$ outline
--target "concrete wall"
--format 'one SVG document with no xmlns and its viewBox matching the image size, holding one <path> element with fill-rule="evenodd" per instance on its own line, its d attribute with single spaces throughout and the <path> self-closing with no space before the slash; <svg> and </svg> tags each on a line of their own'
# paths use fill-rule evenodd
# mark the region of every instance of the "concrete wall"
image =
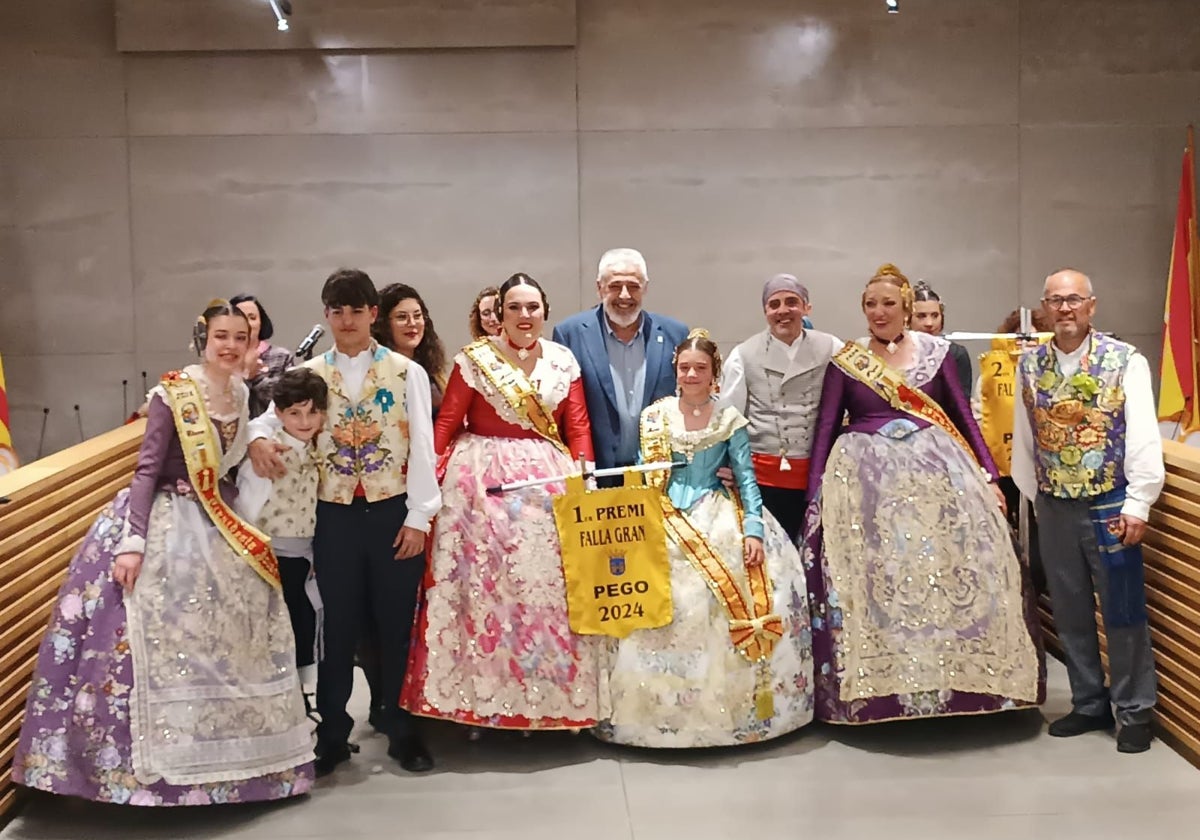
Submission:
<svg viewBox="0 0 1200 840">
<path fill-rule="evenodd" d="M 331 269 L 348 264 L 369 270 L 379 285 L 401 280 L 421 288 L 449 345 L 466 340 L 466 310 L 477 289 L 523 269 L 546 283 L 557 318 L 593 303 L 595 260 L 608 246 L 639 246 L 651 261 L 648 306 L 709 328 L 726 347 L 760 327 L 759 284 L 773 272 L 792 271 L 810 283 L 820 326 L 848 337 L 863 333 L 858 292 L 877 264 L 891 260 L 944 294 L 950 329 L 992 329 L 1012 307 L 1036 303 L 1044 274 L 1067 263 L 1089 271 L 1098 287 L 1100 324 L 1143 347 L 1157 367 L 1165 280 L 1185 125 L 1200 120 L 1200 15 L 1193 0 L 903 0 L 901 15 L 885 15 L 882 0 L 413 0 L 399 17 L 374 0 L 297 0 L 292 33 L 276 33 L 265 2 L 166 4 L 149 0 L 7 0 L 0 9 L 0 333 L 17 447 L 25 461 L 36 455 L 44 407 L 51 408 L 43 452 L 78 441 L 77 403 L 87 437 L 121 422 L 123 379 L 136 406 L 143 379 L 186 362 L 191 320 L 209 297 L 251 290 L 266 301 L 282 343 L 293 345 L 321 315 L 318 288 Z"/>
</svg>

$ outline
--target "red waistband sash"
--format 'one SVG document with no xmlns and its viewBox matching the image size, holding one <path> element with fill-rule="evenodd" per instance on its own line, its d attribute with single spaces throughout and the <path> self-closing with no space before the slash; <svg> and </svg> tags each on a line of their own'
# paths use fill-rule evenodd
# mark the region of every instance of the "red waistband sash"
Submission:
<svg viewBox="0 0 1200 840">
<path fill-rule="evenodd" d="M 761 486 L 792 490 L 806 490 L 808 483 L 809 459 L 787 459 L 788 468 L 783 470 L 782 465 L 784 460 L 783 456 L 758 453 L 752 453 L 751 456 L 756 476 L 757 483 Z"/>
</svg>

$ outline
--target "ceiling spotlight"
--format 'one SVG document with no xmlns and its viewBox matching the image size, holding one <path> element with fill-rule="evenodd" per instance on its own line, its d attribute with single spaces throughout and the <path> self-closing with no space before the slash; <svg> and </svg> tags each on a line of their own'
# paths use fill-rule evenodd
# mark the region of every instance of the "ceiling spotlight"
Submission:
<svg viewBox="0 0 1200 840">
<path fill-rule="evenodd" d="M 885 0 L 886 7 L 889 14 L 898 14 L 899 10 L 899 0 Z"/>
<path fill-rule="evenodd" d="M 286 17 L 292 14 L 292 6 L 290 0 L 269 0 L 270 5 L 276 17 L 278 31 L 285 32 L 289 30 L 289 25 Z"/>
</svg>

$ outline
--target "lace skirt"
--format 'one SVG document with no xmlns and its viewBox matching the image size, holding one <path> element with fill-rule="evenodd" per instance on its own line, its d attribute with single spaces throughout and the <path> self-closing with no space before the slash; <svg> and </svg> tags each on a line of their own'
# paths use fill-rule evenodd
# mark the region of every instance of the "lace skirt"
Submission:
<svg viewBox="0 0 1200 840">
<path fill-rule="evenodd" d="M 751 663 L 735 650 L 730 637 L 728 616 L 699 573 L 675 543 L 668 539 L 674 616 L 666 627 L 636 631 L 623 640 L 607 639 L 601 674 L 601 713 L 604 719 L 595 732 L 603 740 L 642 747 L 679 748 L 744 744 L 774 738 L 807 724 L 813 717 L 811 633 L 805 581 L 799 554 L 773 516 L 764 511 L 766 567 L 773 585 L 773 610 L 783 618 L 785 630 L 767 663 Z M 734 573 L 734 578 L 746 592 L 743 543 L 734 503 L 720 491 L 703 496 L 685 513 Z M 761 679 L 770 687 L 774 713 L 762 720 L 757 712 L 756 697 Z"/>
<path fill-rule="evenodd" d="M 1044 696 L 1044 665 L 1038 645 L 1032 588 L 1015 552 L 1011 533 L 993 494 L 972 457 L 938 427 L 916 430 L 912 423 L 898 419 L 875 434 L 850 433 L 840 437 L 824 473 L 819 497 L 811 501 L 804 545 L 814 608 L 813 629 L 817 674 L 817 717 L 835 723 L 861 723 L 898 718 L 994 712 L 1039 703 Z"/>
<path fill-rule="evenodd" d="M 284 602 L 237 557 L 228 551 L 221 579 L 212 581 L 212 596 L 178 610 L 177 588 L 158 579 L 169 574 L 196 582 L 206 573 L 190 567 L 200 545 L 211 553 L 220 538 L 194 501 L 164 492 L 156 497 L 143 567 L 134 594 L 150 600 L 140 611 L 146 619 L 161 605 L 163 622 L 174 624 L 169 656 L 163 655 L 165 638 L 133 644 L 125 595 L 111 579 L 112 564 L 128 508 L 128 492 L 123 490 L 96 520 L 70 564 L 39 653 L 13 768 L 13 781 L 40 790 L 118 804 L 149 805 L 195 805 L 277 799 L 306 793 L 312 785 L 310 728 L 292 669 L 290 682 L 267 677 L 252 686 L 241 683 L 243 657 L 263 657 L 250 666 L 259 675 L 275 670 L 277 660 L 294 670 L 294 651 Z M 143 699 L 161 716 L 140 719 L 143 729 L 160 720 L 170 721 L 158 735 L 210 756 L 199 781 L 171 764 L 148 770 L 135 760 L 130 723 Z M 169 683 L 139 682 L 136 675 L 154 669 L 162 679 L 170 663 L 181 699 L 163 706 L 151 702 Z M 218 662 L 199 686 L 188 683 L 207 656 Z M 255 578 L 244 583 L 264 597 L 246 598 L 237 563 Z M 190 636 L 196 624 L 191 618 L 226 629 L 205 629 L 203 642 Z M 149 661 L 135 663 L 134 647 L 156 648 Z M 244 710 L 233 727 L 216 726 L 238 707 Z M 226 646 L 213 648 L 214 633 L 225 633 Z"/>
<path fill-rule="evenodd" d="M 424 600 L 414 637 L 400 705 L 416 714 L 486 727 L 516 729 L 590 728 L 596 720 L 597 640 L 570 632 L 559 541 L 551 501 L 552 494 L 564 492 L 561 482 L 492 496 L 485 492 L 489 486 L 570 473 L 574 463 L 550 443 L 539 439 L 503 439 L 467 434 L 456 440 L 442 485 L 443 507 L 436 523 L 424 587 Z"/>
</svg>

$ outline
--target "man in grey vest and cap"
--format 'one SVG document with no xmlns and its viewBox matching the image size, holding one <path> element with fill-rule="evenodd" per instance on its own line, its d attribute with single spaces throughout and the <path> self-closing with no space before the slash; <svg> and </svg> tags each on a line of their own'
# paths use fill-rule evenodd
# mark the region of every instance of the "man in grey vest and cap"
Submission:
<svg viewBox="0 0 1200 840">
<path fill-rule="evenodd" d="M 804 327 L 804 320 L 811 312 L 808 290 L 791 274 L 777 274 L 765 283 L 761 297 L 768 328 L 737 346 L 728 357 L 722 370 L 720 402 L 736 407 L 748 420 L 753 463 L 764 504 L 795 543 L 801 529 L 805 513 L 808 465 L 825 371 L 833 354 L 841 348 L 843 342 L 829 334 Z"/>
</svg>

